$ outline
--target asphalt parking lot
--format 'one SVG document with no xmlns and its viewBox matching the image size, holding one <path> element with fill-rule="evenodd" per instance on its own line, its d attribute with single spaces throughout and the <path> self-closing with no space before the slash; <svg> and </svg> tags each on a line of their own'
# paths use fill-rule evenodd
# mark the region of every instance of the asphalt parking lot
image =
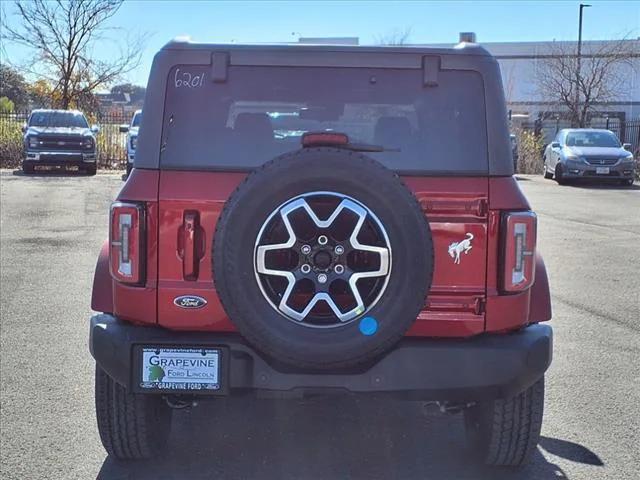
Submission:
<svg viewBox="0 0 640 480">
<path fill-rule="evenodd" d="M 93 363 L 87 349 L 91 286 L 96 257 L 108 229 L 108 206 L 122 184 L 119 174 L 27 176 L 3 170 L 0 174 L 1 286 L 0 319 L 1 359 L 1 419 L 0 476 L 4 479 L 175 479 L 214 478 L 334 479 L 341 478 L 391 479 L 498 478 L 531 479 L 638 479 L 640 442 L 640 187 L 561 186 L 540 177 L 526 177 L 519 182 L 539 216 L 538 244 L 549 270 L 554 308 L 555 358 L 547 378 L 546 410 L 541 444 L 531 466 L 519 471 L 489 470 L 474 466 L 465 449 L 461 416 L 441 416 L 418 402 L 404 403 L 385 400 L 332 399 L 280 402 L 215 402 L 175 414 L 171 441 L 166 456 L 147 463 L 120 464 L 107 457 L 100 444 L 95 424 L 93 400 Z"/>
</svg>

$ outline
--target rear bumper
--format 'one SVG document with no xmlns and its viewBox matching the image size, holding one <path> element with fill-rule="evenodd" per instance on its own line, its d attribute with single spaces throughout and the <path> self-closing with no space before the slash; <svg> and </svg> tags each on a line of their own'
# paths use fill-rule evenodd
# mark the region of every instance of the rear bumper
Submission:
<svg viewBox="0 0 640 480">
<path fill-rule="evenodd" d="M 410 398 L 459 401 L 509 397 L 525 389 L 537 381 L 547 369 L 552 360 L 552 330 L 549 326 L 536 324 L 514 333 L 498 335 L 485 335 L 462 340 L 405 338 L 391 351 L 375 363 L 357 372 L 316 373 L 290 370 L 270 362 L 246 343 L 240 335 L 202 332 L 176 332 L 157 327 L 144 327 L 134 326 L 106 314 L 92 316 L 90 324 L 90 350 L 98 365 L 116 381 L 127 388 L 138 391 L 136 373 L 133 369 L 133 347 L 137 345 L 206 346 L 224 347 L 227 355 L 228 389 L 231 394 L 243 390 L 319 392 L 340 390 L 357 393 L 385 393 Z"/>
</svg>

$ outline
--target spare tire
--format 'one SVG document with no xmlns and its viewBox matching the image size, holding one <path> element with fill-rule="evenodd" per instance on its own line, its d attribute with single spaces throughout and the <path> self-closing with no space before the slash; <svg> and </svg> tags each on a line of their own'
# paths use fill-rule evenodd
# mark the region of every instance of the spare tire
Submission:
<svg viewBox="0 0 640 480">
<path fill-rule="evenodd" d="M 356 152 L 337 148 L 308 148 L 276 158 L 251 173 L 229 198 L 218 220 L 213 242 L 213 275 L 217 292 L 227 314 L 242 335 L 257 349 L 273 359 L 298 367 L 322 370 L 347 368 L 373 360 L 394 345 L 414 322 L 426 299 L 433 273 L 433 245 L 428 223 L 416 199 L 397 175 L 374 160 Z"/>
</svg>

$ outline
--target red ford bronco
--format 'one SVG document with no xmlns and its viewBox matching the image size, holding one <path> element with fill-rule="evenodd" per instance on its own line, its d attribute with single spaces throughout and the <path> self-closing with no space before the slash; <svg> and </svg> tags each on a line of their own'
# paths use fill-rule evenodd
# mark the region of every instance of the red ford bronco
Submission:
<svg viewBox="0 0 640 480">
<path fill-rule="evenodd" d="M 536 217 L 515 181 L 499 65 L 480 45 L 464 42 L 453 48 L 214 45 L 172 41 L 155 56 L 150 75 L 133 171 L 110 209 L 110 234 L 97 262 L 91 307 L 99 313 L 90 320 L 90 350 L 97 364 L 95 390 L 99 434 L 108 453 L 119 459 L 145 458 L 159 451 L 169 434 L 172 409 L 223 396 L 257 395 L 282 398 L 339 392 L 439 402 L 443 410 L 463 411 L 468 437 L 485 464 L 521 465 L 535 452 L 543 416 L 544 376 L 552 357 L 552 329 L 542 323 L 552 317 L 545 265 L 536 251 Z"/>
</svg>

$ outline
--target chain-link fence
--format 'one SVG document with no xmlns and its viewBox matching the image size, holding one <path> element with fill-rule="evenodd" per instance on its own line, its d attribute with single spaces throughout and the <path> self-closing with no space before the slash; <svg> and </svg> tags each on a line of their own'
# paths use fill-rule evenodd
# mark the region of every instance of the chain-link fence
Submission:
<svg viewBox="0 0 640 480">
<path fill-rule="evenodd" d="M 129 123 L 131 117 L 118 114 L 101 114 L 94 123 L 98 124 L 100 130 L 96 137 L 99 169 L 120 169 L 125 167 L 127 159 L 126 144 L 126 134 L 120 133 L 119 129 L 120 125 Z M 16 168 L 20 166 L 24 152 L 22 127 L 28 119 L 30 113 L 29 111 L 10 113 L 0 113 L 0 168 Z"/>
</svg>

